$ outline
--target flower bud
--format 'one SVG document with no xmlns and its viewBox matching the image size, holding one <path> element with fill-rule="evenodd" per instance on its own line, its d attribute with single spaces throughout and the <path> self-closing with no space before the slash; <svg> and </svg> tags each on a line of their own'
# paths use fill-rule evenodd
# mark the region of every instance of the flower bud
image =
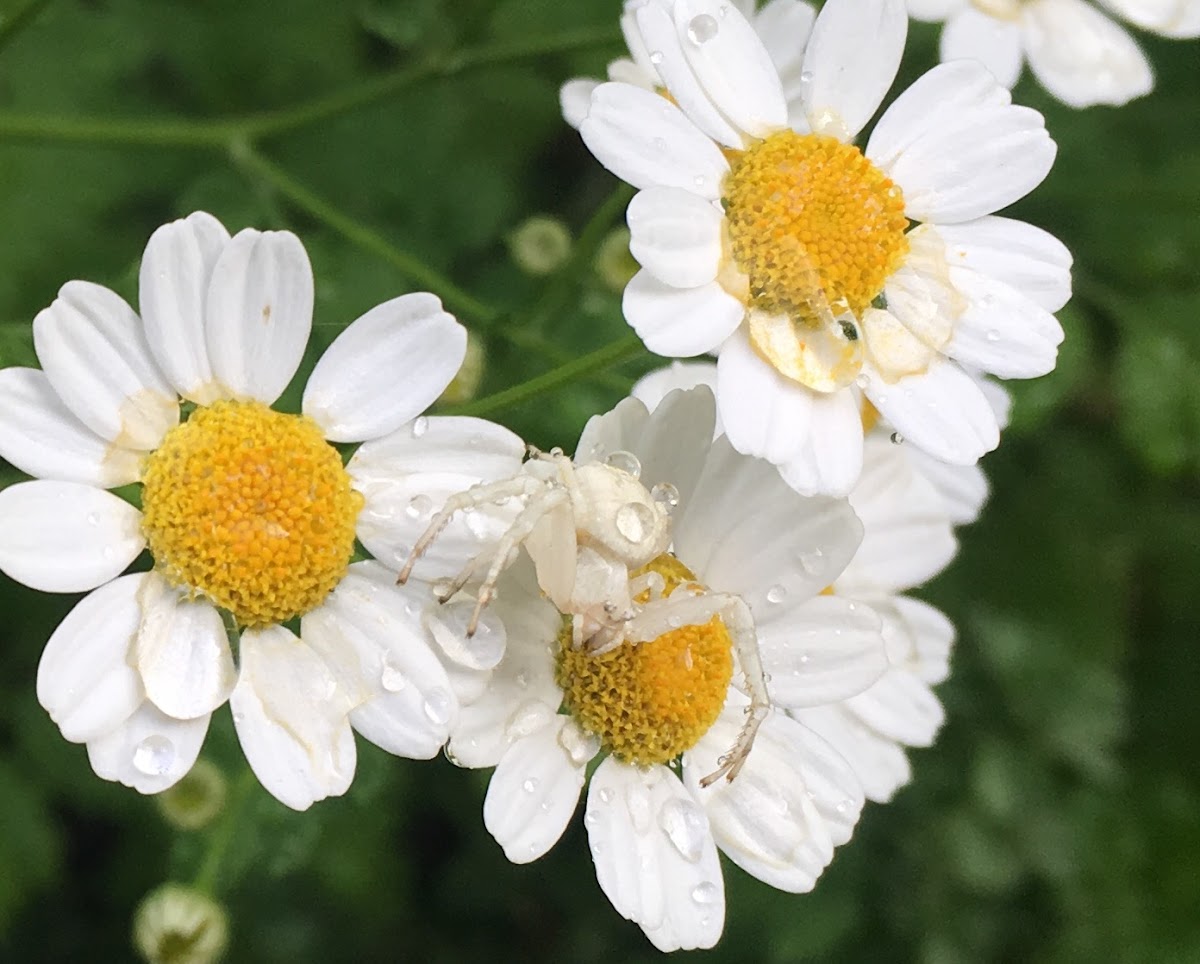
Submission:
<svg viewBox="0 0 1200 964">
<path fill-rule="evenodd" d="M 152 891 L 143 899 L 135 914 L 133 929 L 133 942 L 139 953 L 151 964 L 211 964 L 221 957 L 228 943 L 228 923 L 224 909 L 208 896 L 186 885 L 167 883 Z"/>
<path fill-rule="evenodd" d="M 597 251 L 594 263 L 594 269 L 606 287 L 616 292 L 621 292 L 640 268 L 629 249 L 630 233 L 626 227 L 619 227 L 614 229 L 605 237 Z"/>
<path fill-rule="evenodd" d="M 526 220 L 509 235 L 508 244 L 510 254 L 517 266 L 527 274 L 538 276 L 549 274 L 562 265 L 570 255 L 572 239 L 569 229 L 560 219 L 538 214 Z"/>
<path fill-rule="evenodd" d="M 214 764 L 201 758 L 177 784 L 155 797 L 156 802 L 164 819 L 176 828 L 184 830 L 198 830 L 208 825 L 223 809 L 227 795 L 227 782 L 221 770 Z"/>
<path fill-rule="evenodd" d="M 486 355 L 483 339 L 473 331 L 468 331 L 468 335 L 465 356 L 458 372 L 439 398 L 440 403 L 455 405 L 468 402 L 476 396 L 485 371 Z"/>
</svg>

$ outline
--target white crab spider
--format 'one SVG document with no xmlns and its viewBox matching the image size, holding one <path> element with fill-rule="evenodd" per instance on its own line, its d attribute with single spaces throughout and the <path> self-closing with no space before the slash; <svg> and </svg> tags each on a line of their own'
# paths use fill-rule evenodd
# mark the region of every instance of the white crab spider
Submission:
<svg viewBox="0 0 1200 964">
<path fill-rule="evenodd" d="M 517 498 L 523 505 L 499 543 L 471 559 L 455 579 L 438 591 L 439 601 L 446 602 L 466 585 L 491 555 L 466 632 L 473 636 L 483 609 L 493 597 L 499 576 L 523 545 L 534 563 L 540 588 L 560 612 L 572 618 L 572 645 L 597 656 L 625 643 L 648 642 L 685 625 L 701 625 L 720 615 L 733 643 L 751 700 L 745 723 L 734 747 L 719 760 L 719 768 L 700 782 L 706 786 L 725 776 L 731 781 L 741 769 L 770 706 L 751 612 L 739 595 L 713 592 L 697 584 L 680 585 L 667 597 L 663 577 L 651 571 L 632 578 L 630 574 L 666 552 L 671 542 L 670 511 L 675 495 L 672 485 L 657 485 L 652 492 L 639 481 L 637 459 L 629 453 L 613 453 L 606 462 L 592 462 L 577 466 L 558 449 L 545 453 L 532 448 L 518 475 L 508 479 L 479 484 L 449 498 L 417 542 L 396 581 L 405 583 L 417 561 L 457 513 Z"/>
</svg>

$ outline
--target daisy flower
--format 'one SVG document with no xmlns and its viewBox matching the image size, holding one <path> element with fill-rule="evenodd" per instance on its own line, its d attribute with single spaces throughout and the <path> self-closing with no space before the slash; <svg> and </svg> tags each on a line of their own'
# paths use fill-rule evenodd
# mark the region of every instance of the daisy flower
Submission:
<svg viewBox="0 0 1200 964">
<path fill-rule="evenodd" d="M 636 922 L 659 949 L 712 947 L 724 928 L 724 889 L 718 851 L 755 877 L 788 892 L 811 890 L 838 845 L 849 840 L 864 800 L 860 785 L 842 756 L 784 711 L 842 700 L 869 687 L 887 669 L 879 618 L 867 606 L 818 593 L 836 580 L 857 548 L 861 528 L 845 499 L 799 496 L 767 462 L 738 454 L 722 437 L 713 441 L 714 402 L 710 391 L 672 392 L 652 414 L 635 398 L 588 422 L 580 441 L 575 465 L 618 457 L 649 486 L 670 486 L 674 507 L 671 549 L 645 567 L 661 596 L 694 592 L 733 596 L 749 610 L 748 625 L 734 626 L 735 606 L 702 623 L 670 629 L 654 639 L 595 654 L 571 646 L 572 627 L 545 599 L 524 557 L 503 576 L 498 602 L 523 616 L 519 627 L 507 622 L 507 652 L 475 699 L 460 696 L 461 709 L 446 751 L 460 766 L 495 767 L 484 805 L 485 824 L 513 862 L 528 863 L 548 852 L 570 822 L 594 761 L 583 817 L 599 883 L 618 912 Z M 769 683 L 771 704 L 737 778 L 708 782 L 743 729 L 749 700 L 742 688 L 746 662 L 735 658 L 732 637 L 751 632 Z"/>
<path fill-rule="evenodd" d="M 1010 96 L 978 62 L 958 62 L 936 66 L 900 95 L 879 119 L 863 151 L 851 143 L 876 110 L 896 75 L 908 24 L 902 0 L 829 0 L 816 19 L 804 55 L 801 116 L 790 116 L 777 72 L 756 33 L 727 0 L 677 0 L 671 8 L 650 1 L 634 14 L 669 98 L 626 83 L 604 83 L 594 90 L 580 134 L 601 163 L 640 190 L 628 207 L 632 251 L 643 268 L 626 287 L 623 312 L 651 351 L 671 357 L 718 354 L 717 401 L 724 430 L 737 450 L 770 460 L 801 493 L 849 493 L 862 465 L 861 396 L 865 396 L 907 440 L 945 462 L 970 465 L 998 443 L 999 427 L 977 376 L 1032 377 L 1052 370 L 1063 332 L 1053 314 L 1069 298 L 1069 254 L 1053 237 L 1027 224 L 992 215 L 1036 187 L 1049 170 L 1056 151 L 1037 112 L 1011 104 Z"/>
<path fill-rule="evenodd" d="M 1048 93 L 1069 106 L 1083 108 L 1099 104 L 1120 105 L 1151 92 L 1154 81 L 1152 67 L 1133 37 L 1120 25 L 1085 0 L 908 0 L 908 10 L 914 19 L 945 22 L 940 41 L 941 60 L 972 59 L 982 62 L 1006 88 L 1015 85 L 1024 62 Z M 1101 0 L 1102 6 L 1147 31 L 1174 38 L 1200 37 L 1200 2 L 1196 0 Z"/>
<path fill-rule="evenodd" d="M 806 41 L 815 17 L 813 6 L 802 0 L 769 0 L 759 8 L 756 0 L 730 0 L 731 4 L 746 18 L 764 45 L 779 76 L 789 110 L 802 111 L 802 58 Z M 612 62 L 607 69 L 608 80 L 624 82 L 649 90 L 662 89 L 657 66 L 662 57 L 652 55 L 641 35 L 635 11 L 645 0 L 626 0 L 620 24 L 630 55 Z M 565 83 L 560 92 L 560 103 L 565 120 L 577 130 L 588 113 L 591 93 L 602 81 L 592 78 L 575 78 Z M 650 0 L 670 10 L 672 0 Z"/>
<path fill-rule="evenodd" d="M 394 573 L 374 561 L 353 563 L 356 535 L 387 557 L 390 518 L 413 514 L 445 485 L 479 480 L 466 466 L 472 458 L 519 464 L 523 447 L 515 435 L 475 419 L 427 419 L 421 414 L 453 377 L 463 358 L 467 333 L 430 293 L 407 294 L 374 308 L 346 328 L 320 358 L 307 383 L 299 416 L 271 409 L 300 366 L 312 325 L 313 281 L 307 254 L 293 233 L 246 230 L 232 237 L 211 215 L 197 213 L 154 232 L 139 270 L 141 317 L 117 294 L 96 284 L 71 280 L 32 324 L 40 367 L 0 370 L 0 456 L 34 478 L 0 491 L 0 570 L 27 586 L 46 592 L 86 593 L 45 645 L 37 676 L 37 697 L 68 741 L 85 744 L 95 773 L 151 794 L 175 784 L 195 762 L 212 713 L 228 700 L 247 761 L 268 791 L 296 810 L 348 789 L 357 761 L 352 727 L 392 753 L 432 757 L 446 737 L 457 708 L 450 680 L 420 623 L 420 588 L 396 589 Z M 368 440 L 347 469 L 334 443 Z M 153 570 L 121 575 L 148 548 Z M 135 486 L 135 505 L 110 490 Z M 388 486 L 378 480 L 389 461 L 395 468 Z"/>
</svg>

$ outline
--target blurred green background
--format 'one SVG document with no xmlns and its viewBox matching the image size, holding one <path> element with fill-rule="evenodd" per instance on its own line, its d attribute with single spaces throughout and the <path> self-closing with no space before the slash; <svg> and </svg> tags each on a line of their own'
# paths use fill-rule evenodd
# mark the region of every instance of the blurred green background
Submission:
<svg viewBox="0 0 1200 964">
<path fill-rule="evenodd" d="M 941 689 L 949 721 L 935 749 L 914 753 L 915 781 L 888 806 L 873 806 L 812 895 L 782 895 L 727 864 L 728 923 L 712 961 L 1200 961 L 1200 723 L 1197 585 L 1200 556 L 1200 44 L 1142 38 L 1159 74 L 1154 94 L 1125 108 L 1075 112 L 1053 103 L 1026 78 L 1015 96 L 1043 111 L 1061 152 L 1050 179 L 1014 212 L 1062 237 L 1076 255 L 1076 298 L 1061 316 L 1068 335 L 1055 373 L 1017 386 L 1013 426 L 986 464 L 994 495 L 951 570 L 924 591 L 961 628 L 952 677 Z M 593 270 L 596 246 L 620 217 L 622 196 L 558 116 L 557 86 L 570 75 L 597 74 L 620 49 L 614 0 L 0 0 L 0 365 L 33 364 L 29 321 L 71 277 L 109 283 L 135 302 L 140 250 L 156 225 L 203 207 L 230 226 L 287 227 L 300 234 L 315 264 L 318 326 L 310 359 L 347 323 L 371 305 L 416 287 L 435 290 L 487 344 L 485 396 L 561 367 L 532 401 L 501 397 L 488 412 L 538 445 L 570 447 L 587 416 L 610 407 L 654 360 L 629 346 L 616 295 Z M 659 956 L 601 895 L 578 821 L 546 859 L 511 867 L 481 825 L 485 774 L 391 758 L 360 741 L 360 772 L 348 796 L 294 815 L 253 785 L 235 793 L 234 816 L 192 833 L 170 828 L 153 800 L 93 776 L 82 747 L 66 744 L 36 702 L 33 684 L 40 648 L 75 598 L 44 596 L 0 577 L 0 959 L 16 961 L 129 961 L 130 917 L 141 896 L 164 880 L 192 881 L 202 865 L 232 919 L 231 961 L 656 960 Z M 550 278 L 532 278 L 513 265 L 506 240 L 517 225 L 539 212 L 561 217 L 578 237 L 575 257 Z M 204 752 L 237 785 L 243 768 L 226 711 L 217 715 Z M 902 81 L 935 62 L 935 30 L 914 25 Z M 0 462 L 0 486 L 19 477 Z"/>
</svg>

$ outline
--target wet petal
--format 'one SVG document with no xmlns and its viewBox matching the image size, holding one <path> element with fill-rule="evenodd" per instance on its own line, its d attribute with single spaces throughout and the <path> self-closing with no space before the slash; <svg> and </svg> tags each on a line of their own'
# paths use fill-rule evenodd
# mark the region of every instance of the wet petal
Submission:
<svg viewBox="0 0 1200 964">
<path fill-rule="evenodd" d="M 122 725 L 87 743 L 89 760 L 96 774 L 104 779 L 118 782 L 143 794 L 159 793 L 174 785 L 187 774 L 196 761 L 206 735 L 210 718 L 208 713 L 194 719 L 180 720 L 164 714 L 147 700 Z"/>
</svg>

